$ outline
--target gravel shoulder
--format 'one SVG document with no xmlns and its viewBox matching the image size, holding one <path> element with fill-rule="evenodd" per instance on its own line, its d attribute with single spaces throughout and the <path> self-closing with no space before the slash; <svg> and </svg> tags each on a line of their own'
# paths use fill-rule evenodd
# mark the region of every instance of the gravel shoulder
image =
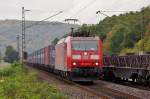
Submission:
<svg viewBox="0 0 150 99">
<path fill-rule="evenodd" d="M 130 99 L 131 97 L 127 97 L 123 95 L 123 93 L 130 94 L 132 96 L 132 95 L 136 97 L 139 97 L 141 99 L 150 99 L 147 97 L 150 97 L 150 91 L 143 90 L 139 89 L 126 86 L 116 84 L 109 82 L 98 80 L 99 81 L 95 81 L 94 85 L 88 86 L 86 87 L 88 87 L 95 90 L 100 93 L 103 94 L 107 94 L 108 96 L 110 95 L 111 97 L 115 97 L 115 99 Z M 66 95 L 70 98 L 68 99 L 101 99 L 101 97 L 96 96 L 71 84 L 69 84 L 55 77 L 54 76 L 54 75 L 47 72 L 41 71 L 43 70 L 39 70 L 29 67 L 28 66 L 29 70 L 33 70 L 37 72 L 38 72 L 38 76 L 40 81 L 45 81 L 52 85 L 56 86 L 61 91 Z M 111 92 L 105 92 L 110 89 L 113 89 L 117 91 Z M 131 98 L 133 99 L 137 99 L 138 98 Z M 120 92 L 122 93 L 117 93 Z"/>
</svg>

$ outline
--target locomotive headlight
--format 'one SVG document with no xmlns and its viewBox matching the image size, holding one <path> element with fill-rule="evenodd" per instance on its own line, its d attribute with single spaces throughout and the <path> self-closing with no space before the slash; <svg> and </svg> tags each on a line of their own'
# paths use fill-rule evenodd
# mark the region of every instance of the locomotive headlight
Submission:
<svg viewBox="0 0 150 99">
<path fill-rule="evenodd" d="M 99 55 L 91 55 L 91 59 L 99 59 Z"/>
<path fill-rule="evenodd" d="M 81 55 L 72 55 L 72 59 L 81 59 Z"/>
<path fill-rule="evenodd" d="M 87 52 L 84 52 L 84 55 L 87 55 Z"/>
<path fill-rule="evenodd" d="M 76 64 L 74 61 L 73 63 L 74 67 Z"/>
<path fill-rule="evenodd" d="M 94 64 L 98 66 L 100 64 L 97 62 Z"/>
</svg>

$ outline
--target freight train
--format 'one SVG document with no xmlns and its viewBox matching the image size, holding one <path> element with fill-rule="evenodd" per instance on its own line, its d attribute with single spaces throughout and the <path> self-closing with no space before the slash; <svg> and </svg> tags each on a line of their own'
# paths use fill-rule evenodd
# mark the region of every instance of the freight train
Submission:
<svg viewBox="0 0 150 99">
<path fill-rule="evenodd" d="M 88 37 L 68 36 L 64 38 L 60 39 L 56 45 L 52 44 L 46 47 L 33 52 L 34 53 L 29 54 L 26 63 L 35 67 L 41 68 L 56 74 L 64 78 L 74 81 L 92 81 L 99 78 L 100 75 L 102 71 L 103 63 L 103 59 L 102 42 L 100 38 L 98 37 Z"/>
<path fill-rule="evenodd" d="M 73 36 L 68 36 L 59 40 L 57 44 L 56 45 L 52 44 L 48 46 L 33 52 L 33 53 L 29 54 L 26 63 L 29 65 L 46 70 L 47 71 L 54 73 L 64 78 L 75 81 L 92 81 L 101 78 L 111 80 L 127 80 L 125 81 L 131 80 L 134 82 L 136 82 L 149 85 L 150 87 L 150 53 L 149 53 L 142 55 L 129 55 L 119 56 L 115 55 L 109 56 L 103 56 L 102 43 L 101 39 L 98 37 L 90 37 L 86 35 L 84 36 L 78 37 L 78 35 L 71 35 Z"/>
</svg>

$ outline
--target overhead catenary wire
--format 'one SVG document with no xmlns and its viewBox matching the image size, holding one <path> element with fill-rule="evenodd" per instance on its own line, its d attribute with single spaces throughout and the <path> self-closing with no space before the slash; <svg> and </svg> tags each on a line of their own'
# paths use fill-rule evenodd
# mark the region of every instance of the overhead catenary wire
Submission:
<svg viewBox="0 0 150 99">
<path fill-rule="evenodd" d="M 117 10 L 119 11 L 115 10 L 117 11 L 113 10 L 99 10 L 102 12 L 119 12 L 117 13 L 122 12 L 131 12 L 128 10 Z M 135 12 L 133 9 L 132 12 Z"/>
<path fill-rule="evenodd" d="M 107 12 L 112 12 L 110 13 L 119 12 L 132 12 L 130 11 L 135 12 L 132 10 L 128 11 L 122 10 L 123 11 L 119 10 L 121 11 L 115 11 L 111 10 L 113 11 L 107 10 L 109 11 L 103 10 L 99 10 L 95 13 L 97 14 L 101 14 L 107 17 L 112 17 L 104 13 Z M 124 24 L 126 23 L 124 22 L 120 22 Z"/>
<path fill-rule="evenodd" d="M 111 17 L 103 12 L 107 12 L 110 13 L 108 12 L 112 13 L 116 13 L 119 12 L 117 13 L 125 12 L 123 13 L 132 12 L 136 12 L 136 10 L 117 10 L 119 11 L 115 10 L 117 11 L 113 10 L 99 10 L 95 13 L 98 14 L 99 14 L 99 13 L 107 17 Z"/>
<path fill-rule="evenodd" d="M 57 13 L 48 17 L 43 19 L 43 20 L 37 22 L 26 27 L 26 29 L 30 28 L 36 25 L 38 25 L 44 21 L 45 21 L 60 14 L 64 12 L 62 11 L 61 11 Z M 30 42 L 35 40 L 36 38 L 32 39 L 29 39 L 27 43 L 29 44 Z M 38 34 L 37 36 L 39 36 Z"/>
<path fill-rule="evenodd" d="M 95 3 L 96 0 L 93 0 L 86 5 L 80 9 L 75 13 L 72 15 L 67 18 L 70 19 L 80 13 L 84 10 L 90 6 L 94 3 Z M 64 20 L 63 19 L 63 21 L 64 21 Z"/>
<path fill-rule="evenodd" d="M 30 25 L 24 28 L 26 28 L 27 29 L 39 24 L 40 23 L 47 20 L 60 14 L 64 12 L 62 11 L 59 12 L 46 18 L 42 20 Z"/>
</svg>

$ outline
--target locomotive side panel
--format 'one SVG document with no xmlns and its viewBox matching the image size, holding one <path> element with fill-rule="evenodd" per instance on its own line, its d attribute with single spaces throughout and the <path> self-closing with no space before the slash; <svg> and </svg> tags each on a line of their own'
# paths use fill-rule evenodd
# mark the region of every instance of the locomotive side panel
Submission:
<svg viewBox="0 0 150 99">
<path fill-rule="evenodd" d="M 56 50 L 55 55 L 55 68 L 56 70 L 67 71 L 66 60 L 66 56 L 65 43 L 59 43 L 61 44 L 57 44 L 55 47 L 55 52 Z"/>
</svg>

